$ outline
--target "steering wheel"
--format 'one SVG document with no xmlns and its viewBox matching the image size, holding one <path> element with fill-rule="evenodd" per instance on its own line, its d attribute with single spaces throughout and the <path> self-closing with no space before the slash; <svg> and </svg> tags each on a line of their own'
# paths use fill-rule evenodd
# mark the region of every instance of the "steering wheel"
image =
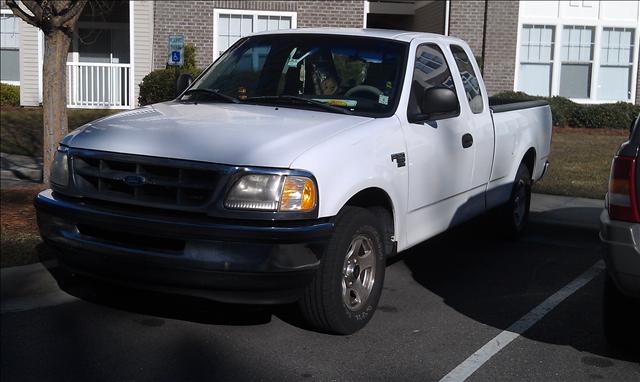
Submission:
<svg viewBox="0 0 640 382">
<path fill-rule="evenodd" d="M 349 97 L 356 93 L 361 93 L 359 92 L 367 93 L 373 96 L 374 96 L 376 100 L 382 93 L 383 95 L 382 91 L 375 87 L 370 85 L 358 85 L 348 90 L 344 95 L 344 97 Z"/>
</svg>

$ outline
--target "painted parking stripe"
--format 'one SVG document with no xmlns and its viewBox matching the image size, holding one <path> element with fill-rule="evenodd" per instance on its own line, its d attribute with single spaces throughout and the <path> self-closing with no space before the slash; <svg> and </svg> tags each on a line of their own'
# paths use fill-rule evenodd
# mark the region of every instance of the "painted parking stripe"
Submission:
<svg viewBox="0 0 640 382">
<path fill-rule="evenodd" d="M 442 378 L 439 382 L 463 381 L 468 378 L 484 364 L 496 354 L 526 331 L 567 298 L 580 289 L 600 274 L 605 267 L 604 263 L 601 259 L 578 277 L 537 306 L 491 340 Z"/>
</svg>

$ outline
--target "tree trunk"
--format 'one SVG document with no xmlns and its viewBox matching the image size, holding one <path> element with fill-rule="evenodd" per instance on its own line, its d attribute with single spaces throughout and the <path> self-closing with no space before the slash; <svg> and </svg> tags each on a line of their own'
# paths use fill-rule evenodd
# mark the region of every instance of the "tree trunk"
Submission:
<svg viewBox="0 0 640 382">
<path fill-rule="evenodd" d="M 66 64 L 70 41 L 70 37 L 58 29 L 44 35 L 43 80 L 43 126 L 44 134 L 43 141 L 44 154 L 43 183 L 49 184 L 50 168 L 58 145 L 62 139 L 68 132 L 68 122 L 66 105 L 67 101 Z"/>
</svg>

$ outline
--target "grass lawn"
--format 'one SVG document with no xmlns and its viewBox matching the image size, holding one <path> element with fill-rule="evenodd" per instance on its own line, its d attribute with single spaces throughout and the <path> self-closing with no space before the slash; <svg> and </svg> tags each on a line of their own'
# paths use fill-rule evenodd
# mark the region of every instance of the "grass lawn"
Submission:
<svg viewBox="0 0 640 382">
<path fill-rule="evenodd" d="M 628 138 L 625 130 L 555 129 L 553 138 L 550 169 L 544 180 L 535 185 L 534 192 L 562 195 L 577 196 L 602 199 L 606 192 L 611 160 L 619 145 Z M 4 189 L 0 191 L 1 240 L 0 247 L 0 267 L 4 267 L 29 264 L 51 257 L 43 247 L 37 229 L 32 201 L 37 192 L 45 188 L 42 184 L 12 189 Z"/>
<path fill-rule="evenodd" d="M 607 191 L 609 174 L 612 159 L 620 144 L 628 139 L 628 130 L 613 130 L 558 128 L 554 130 L 551 150 L 549 171 L 545 176 L 544 180 L 534 186 L 533 192 L 559 195 L 576 196 L 598 199 L 603 199 Z"/>
<path fill-rule="evenodd" d="M 0 110 L 0 151 L 6 153 L 33 156 L 42 156 L 42 141 L 43 137 L 42 126 L 42 107 L 2 107 Z M 70 131 L 86 123 L 111 114 L 122 110 L 96 109 L 67 109 Z"/>
</svg>

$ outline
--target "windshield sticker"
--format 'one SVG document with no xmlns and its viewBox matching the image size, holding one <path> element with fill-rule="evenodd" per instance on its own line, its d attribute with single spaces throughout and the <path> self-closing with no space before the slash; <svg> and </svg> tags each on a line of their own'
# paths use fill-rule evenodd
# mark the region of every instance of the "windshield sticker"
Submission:
<svg viewBox="0 0 640 382">
<path fill-rule="evenodd" d="M 244 86 L 240 86 L 238 89 L 238 99 L 242 100 L 246 100 L 247 98 L 247 91 L 245 87 Z"/>
<path fill-rule="evenodd" d="M 384 105 L 388 105 L 389 100 L 389 96 L 382 94 L 380 94 L 379 97 L 378 103 Z"/>
<path fill-rule="evenodd" d="M 392 82 L 390 81 L 386 81 L 386 87 L 387 89 L 391 89 L 393 86 L 392 87 Z"/>
<path fill-rule="evenodd" d="M 330 99 L 315 99 L 315 98 L 312 100 L 319 102 L 325 103 L 334 106 L 347 107 L 352 108 L 357 106 L 357 102 L 356 100 L 352 100 Z"/>
</svg>

